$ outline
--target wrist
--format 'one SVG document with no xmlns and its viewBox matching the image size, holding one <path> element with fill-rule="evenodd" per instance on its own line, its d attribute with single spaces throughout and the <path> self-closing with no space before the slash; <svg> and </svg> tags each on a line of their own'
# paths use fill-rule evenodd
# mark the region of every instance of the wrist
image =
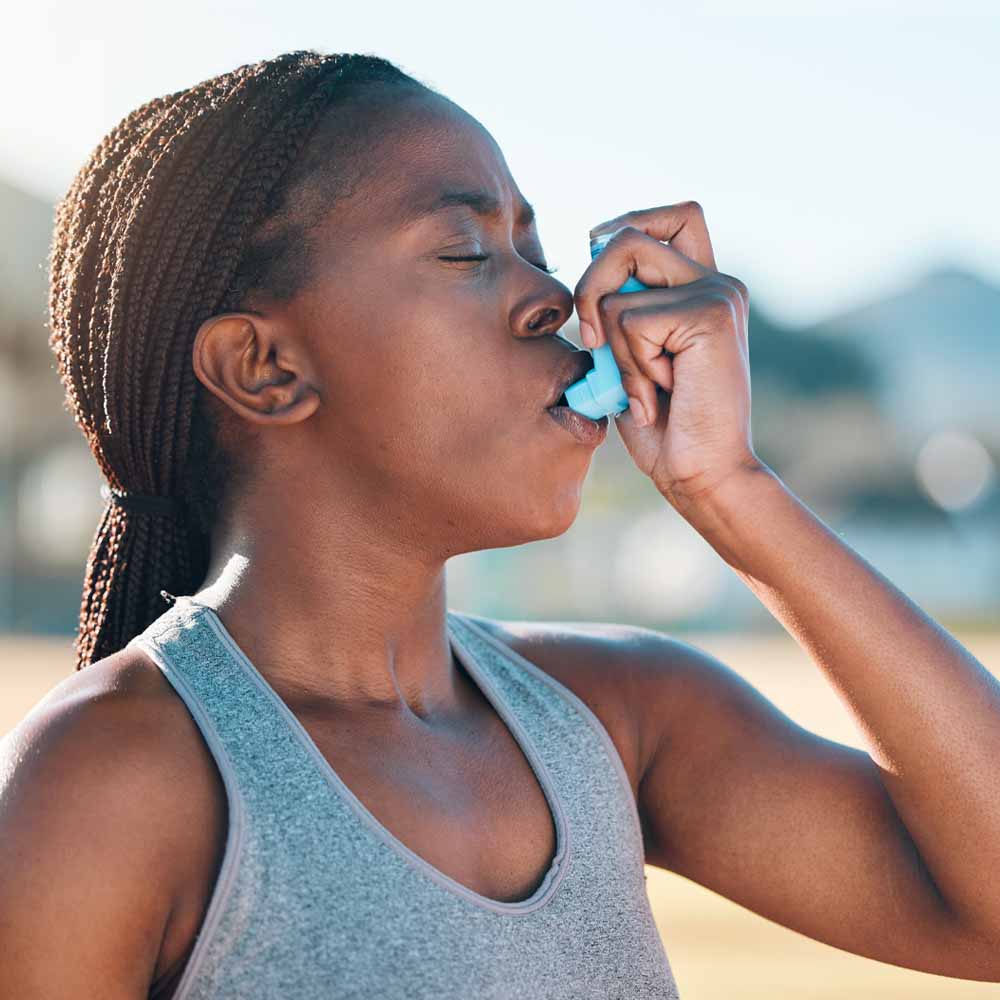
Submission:
<svg viewBox="0 0 1000 1000">
<path fill-rule="evenodd" d="M 715 550 L 725 562 L 738 571 L 745 568 L 750 554 L 747 548 L 760 544 L 762 531 L 772 515 L 765 513 L 770 509 L 776 517 L 785 490 L 780 478 L 765 463 L 755 460 L 732 470 L 712 482 L 699 484 L 697 489 L 683 491 L 673 490 L 666 498 L 681 515 Z"/>
<path fill-rule="evenodd" d="M 748 489 L 752 489 L 767 476 L 776 478 L 776 474 L 755 455 L 750 454 L 742 462 L 722 473 L 704 474 L 681 481 L 676 481 L 669 486 L 659 488 L 661 495 L 685 517 L 698 511 L 723 507 L 731 502 L 733 497 L 741 495 Z"/>
</svg>

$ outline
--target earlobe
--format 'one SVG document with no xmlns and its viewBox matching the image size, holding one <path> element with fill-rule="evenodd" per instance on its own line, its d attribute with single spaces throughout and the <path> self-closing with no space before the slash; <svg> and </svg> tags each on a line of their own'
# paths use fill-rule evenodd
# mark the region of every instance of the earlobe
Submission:
<svg viewBox="0 0 1000 1000">
<path fill-rule="evenodd" d="M 192 363 L 196 376 L 208 390 L 242 418 L 261 425 L 290 425 L 305 420 L 319 408 L 321 398 L 300 347 L 291 336 L 266 317 L 244 313 L 228 313 L 211 317 L 202 324 L 196 336 L 192 351 Z"/>
</svg>

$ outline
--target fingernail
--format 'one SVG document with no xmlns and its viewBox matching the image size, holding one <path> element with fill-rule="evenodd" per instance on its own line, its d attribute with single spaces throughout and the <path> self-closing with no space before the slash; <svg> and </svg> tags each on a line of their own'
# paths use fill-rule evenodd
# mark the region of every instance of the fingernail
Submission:
<svg viewBox="0 0 1000 1000">
<path fill-rule="evenodd" d="M 593 327 L 588 323 L 581 320 L 579 324 L 581 338 L 585 346 L 590 349 L 596 348 L 597 340 L 596 335 Z"/>
<path fill-rule="evenodd" d="M 637 398 L 629 397 L 629 408 L 636 423 L 640 426 L 645 426 L 648 422 L 642 404 Z"/>
</svg>

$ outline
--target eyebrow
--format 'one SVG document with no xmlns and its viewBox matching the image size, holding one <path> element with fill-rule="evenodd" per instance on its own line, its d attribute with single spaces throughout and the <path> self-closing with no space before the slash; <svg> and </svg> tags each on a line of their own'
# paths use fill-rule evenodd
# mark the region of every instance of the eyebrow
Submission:
<svg viewBox="0 0 1000 1000">
<path fill-rule="evenodd" d="M 406 214 L 401 221 L 401 226 L 408 227 L 432 215 L 456 206 L 468 207 L 479 216 L 495 218 L 500 216 L 503 211 L 502 203 L 492 195 L 482 191 L 447 190 L 438 193 L 432 200 L 416 207 L 412 212 Z M 522 201 L 521 208 L 516 220 L 518 224 L 525 227 L 531 224 L 536 218 L 534 209 L 528 202 Z"/>
</svg>

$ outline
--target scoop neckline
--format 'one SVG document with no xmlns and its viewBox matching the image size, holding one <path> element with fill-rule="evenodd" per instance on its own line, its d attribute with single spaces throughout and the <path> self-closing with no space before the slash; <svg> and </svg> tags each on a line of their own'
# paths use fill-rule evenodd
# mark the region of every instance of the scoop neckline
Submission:
<svg viewBox="0 0 1000 1000">
<path fill-rule="evenodd" d="M 446 622 L 451 652 L 463 666 L 484 697 L 488 700 L 526 759 L 543 793 L 555 831 L 555 851 L 541 882 L 530 896 L 523 900 L 503 901 L 481 894 L 443 872 L 410 848 L 384 825 L 349 787 L 323 755 L 308 731 L 235 640 L 214 608 L 185 595 L 177 597 L 175 606 L 182 602 L 204 612 L 203 616 L 240 666 L 262 690 L 288 724 L 293 736 L 313 759 L 325 779 L 373 833 L 416 869 L 447 890 L 483 908 L 506 914 L 527 914 L 544 906 L 553 899 L 568 866 L 570 832 L 565 809 L 549 771 L 530 736 L 499 695 L 491 679 L 456 634 L 453 611 L 446 610 Z"/>
</svg>

